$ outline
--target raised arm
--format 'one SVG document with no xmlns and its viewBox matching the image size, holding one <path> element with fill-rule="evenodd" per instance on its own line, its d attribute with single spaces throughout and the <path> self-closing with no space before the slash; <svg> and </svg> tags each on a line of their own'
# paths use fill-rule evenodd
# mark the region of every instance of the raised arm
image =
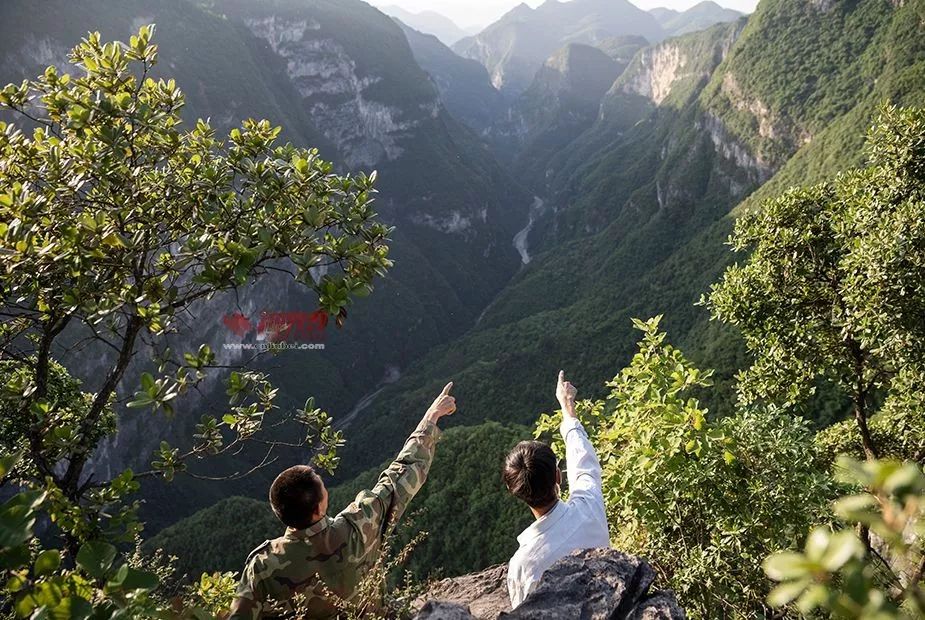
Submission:
<svg viewBox="0 0 925 620">
<path fill-rule="evenodd" d="M 566 466 L 570 497 L 585 496 L 603 505 L 601 465 L 584 429 L 575 412 L 575 399 L 578 391 L 571 383 L 565 380 L 564 372 L 560 371 L 558 377 L 556 395 L 563 412 L 563 418 L 560 428 L 566 447 Z"/>
<path fill-rule="evenodd" d="M 356 533 L 351 542 L 352 553 L 361 555 L 376 547 L 389 526 L 399 519 L 410 501 L 423 485 L 432 462 L 439 430 L 437 424 L 442 417 L 452 414 L 456 409 L 455 398 L 449 394 L 453 384 L 449 382 L 428 409 L 417 428 L 410 436 L 396 459 L 380 476 L 376 485 L 370 490 L 360 492 L 353 503 L 338 515 L 352 525 Z"/>
</svg>

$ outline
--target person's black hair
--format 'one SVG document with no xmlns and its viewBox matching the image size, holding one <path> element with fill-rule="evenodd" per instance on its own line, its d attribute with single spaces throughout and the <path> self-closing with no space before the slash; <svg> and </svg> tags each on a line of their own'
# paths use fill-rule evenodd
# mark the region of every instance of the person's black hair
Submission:
<svg viewBox="0 0 925 620">
<path fill-rule="evenodd" d="M 518 444 L 506 457 L 502 472 L 503 481 L 510 492 L 533 508 L 540 509 L 548 507 L 558 499 L 557 488 L 557 460 L 550 446 L 538 441 L 525 441 Z"/>
<path fill-rule="evenodd" d="M 323 496 L 323 485 L 321 479 L 311 466 L 304 465 L 298 465 L 285 470 L 275 479 L 270 488 L 269 498 L 272 509 L 275 514 L 286 526 L 296 529 L 305 529 L 313 524 L 313 517 Z"/>
</svg>

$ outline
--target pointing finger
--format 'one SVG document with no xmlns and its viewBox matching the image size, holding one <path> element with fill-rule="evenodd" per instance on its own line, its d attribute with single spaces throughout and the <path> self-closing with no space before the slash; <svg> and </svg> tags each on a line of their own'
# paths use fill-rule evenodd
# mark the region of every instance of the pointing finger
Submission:
<svg viewBox="0 0 925 620">
<path fill-rule="evenodd" d="M 453 382 L 451 381 L 444 387 L 442 392 L 441 394 L 445 396 L 449 394 L 450 391 L 453 386 Z"/>
<path fill-rule="evenodd" d="M 560 370 L 558 374 L 558 381 L 560 384 L 564 382 L 564 370 Z"/>
</svg>

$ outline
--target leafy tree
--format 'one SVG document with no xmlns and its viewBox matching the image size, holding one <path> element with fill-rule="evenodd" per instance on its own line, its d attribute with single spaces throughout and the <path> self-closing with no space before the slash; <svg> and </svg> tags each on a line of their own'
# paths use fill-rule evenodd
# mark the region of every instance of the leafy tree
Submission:
<svg viewBox="0 0 925 620">
<path fill-rule="evenodd" d="M 769 588 L 760 565 L 770 551 L 797 546 L 809 526 L 818 522 L 834 494 L 833 484 L 813 457 L 813 436 L 807 423 L 771 409 L 753 409 L 712 423 L 692 392 L 709 388 L 711 373 L 698 371 L 679 350 L 666 343 L 657 318 L 634 324 L 645 334 L 629 366 L 607 384 L 611 391 L 604 401 L 582 401 L 577 409 L 602 462 L 605 499 L 614 547 L 646 557 L 677 593 L 688 614 L 695 618 L 756 617 L 766 612 L 764 600 Z M 543 415 L 537 426 L 537 436 L 555 432 L 559 416 Z M 561 456 L 565 451 L 560 438 L 552 444 Z"/>
<path fill-rule="evenodd" d="M 304 409 L 272 421 L 276 391 L 263 374 L 218 366 L 211 348 L 168 336 L 180 332 L 184 317 L 212 297 L 278 271 L 317 292 L 320 307 L 343 324 L 351 298 L 369 293 L 376 277 L 388 270 L 388 228 L 377 221 L 371 205 L 375 175 L 339 176 L 314 151 L 276 143 L 280 128 L 250 119 L 221 140 L 205 120 L 184 128 L 179 115 L 185 99 L 172 80 L 154 80 L 147 75 L 158 59 L 151 26 L 145 26 L 127 43 L 102 43 L 98 33 L 89 34 L 71 53 L 73 76 L 50 66 L 40 78 L 0 89 L 0 112 L 12 113 L 13 123 L 0 122 L 0 290 L 4 320 L 0 330 L 0 436 L 3 454 L 19 454 L 3 484 L 27 490 L 12 500 L 13 521 L 0 520 L 1 569 L 20 574 L 36 510 L 48 516 L 64 540 L 64 552 L 45 550 L 41 564 L 6 588 L 21 616 L 64 605 L 111 610 L 117 588 L 105 580 L 126 578 L 119 559 L 97 539 L 130 540 L 138 528 L 130 498 L 145 475 L 172 478 L 193 460 L 219 454 L 236 454 L 247 443 L 258 444 L 269 455 L 280 446 L 317 449 L 316 463 L 331 470 L 336 464 L 335 448 L 342 443 L 328 416 L 309 400 Z M 173 413 L 180 398 L 212 373 L 227 374 L 229 403 L 224 415 L 203 417 L 187 450 L 163 443 L 148 472 L 127 471 L 110 480 L 99 480 L 86 466 L 100 439 L 115 432 L 115 414 L 124 405 Z M 92 355 L 103 368 L 88 392 L 57 362 L 70 354 Z M 151 357 L 134 397 L 126 397 L 125 376 L 140 350 Z M 288 419 L 301 427 L 294 440 L 277 441 L 268 430 Z M 106 582 L 104 605 L 82 585 Z M 105 556 L 103 564 L 82 562 L 81 552 Z M 318 266 L 326 274 L 316 279 L 311 271 Z"/>
<path fill-rule="evenodd" d="M 730 243 L 735 251 L 751 250 L 746 262 L 728 268 L 721 282 L 713 287 L 708 300 L 714 317 L 739 328 L 755 361 L 740 375 L 739 396 L 744 404 L 768 401 L 790 406 L 804 401 L 820 381 L 835 384 L 849 396 L 864 452 L 871 459 L 885 451 L 875 440 L 868 421 L 880 403 L 894 408 L 921 401 L 925 362 L 925 217 L 925 110 L 884 106 L 868 136 L 869 167 L 841 174 L 832 181 L 806 188 L 793 188 L 738 220 Z"/>
<path fill-rule="evenodd" d="M 848 483 L 868 490 L 841 498 L 835 505 L 835 512 L 845 524 L 860 524 L 878 536 L 880 543 L 876 551 L 868 549 L 851 529 L 831 530 L 822 526 L 813 530 L 802 552 L 791 551 L 774 554 L 765 561 L 765 569 L 769 577 L 780 583 L 769 596 L 769 603 L 778 607 L 793 603 L 802 614 L 809 615 L 821 610 L 836 618 L 871 619 L 922 618 L 925 614 L 925 549 L 921 543 L 925 534 L 925 477 L 920 466 L 914 463 L 883 460 L 860 462 L 844 456 L 839 462 L 841 477 Z"/>
</svg>

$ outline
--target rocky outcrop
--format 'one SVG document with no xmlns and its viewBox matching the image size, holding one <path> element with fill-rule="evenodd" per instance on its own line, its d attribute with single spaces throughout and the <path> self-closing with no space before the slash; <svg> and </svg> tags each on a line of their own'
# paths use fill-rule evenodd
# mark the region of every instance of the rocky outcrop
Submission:
<svg viewBox="0 0 925 620">
<path fill-rule="evenodd" d="M 422 606 L 418 617 L 434 620 L 444 618 L 448 619 L 453 618 L 453 613 L 464 612 L 462 618 L 493 619 L 505 612 L 509 612 L 511 608 L 506 579 L 507 565 L 497 565 L 477 573 L 438 581 L 424 598 L 435 598 Z"/>
<path fill-rule="evenodd" d="M 285 61 L 287 74 L 303 98 L 318 126 L 338 148 L 342 156 L 351 167 L 375 166 L 385 160 L 396 160 L 404 151 L 399 141 L 409 136 L 426 116 L 435 117 L 440 109 L 436 98 L 423 102 L 416 108 L 401 108 L 378 101 L 371 93 L 376 87 L 381 88 L 382 76 L 361 74 L 355 60 L 335 37 L 323 31 L 320 24 L 312 19 L 288 19 L 274 15 L 246 18 L 244 23 L 256 37 L 267 42 L 271 49 Z"/>
<path fill-rule="evenodd" d="M 576 618 L 619 620 L 679 620 L 687 617 L 671 592 L 650 590 L 655 578 L 654 570 L 641 558 L 609 549 L 590 549 L 577 552 L 560 560 L 547 570 L 538 586 L 517 609 L 510 611 L 506 585 L 506 566 L 496 566 L 479 573 L 438 582 L 429 593 L 433 599 L 422 606 L 415 620 L 526 620 L 530 619 L 569 620 Z"/>
<path fill-rule="evenodd" d="M 658 106 L 671 92 L 671 87 L 684 69 L 688 59 L 686 54 L 682 52 L 681 46 L 673 42 L 652 47 L 642 52 L 640 64 L 644 68 L 627 80 L 623 87 L 625 91 L 641 95 L 649 99 Z"/>
<path fill-rule="evenodd" d="M 688 94 L 699 89 L 699 85 L 705 84 L 731 48 L 744 26 L 744 22 L 720 25 L 706 30 L 671 39 L 643 50 L 637 54 L 630 66 L 613 87 L 612 93 L 622 93 L 642 96 L 659 106 L 674 93 L 678 91 Z"/>
<path fill-rule="evenodd" d="M 763 158 L 754 154 L 740 141 L 728 132 L 721 119 L 710 112 L 704 114 L 702 120 L 697 123 L 697 128 L 707 131 L 717 153 L 726 159 L 735 163 L 738 168 L 746 171 L 756 181 L 762 183 L 766 181 L 774 174 L 775 168 Z"/>
</svg>

